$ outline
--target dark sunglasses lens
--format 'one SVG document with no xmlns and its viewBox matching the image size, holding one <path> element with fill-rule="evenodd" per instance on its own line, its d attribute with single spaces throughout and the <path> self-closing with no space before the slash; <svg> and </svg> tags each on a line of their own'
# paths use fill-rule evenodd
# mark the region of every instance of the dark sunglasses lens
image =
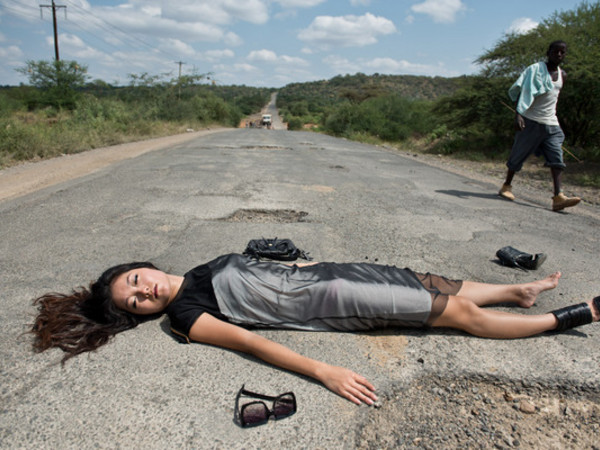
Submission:
<svg viewBox="0 0 600 450">
<path fill-rule="evenodd" d="M 265 404 L 261 402 L 255 402 L 244 405 L 241 410 L 241 420 L 243 425 L 248 426 L 256 425 L 267 422 L 269 415 L 268 410 Z"/>
<path fill-rule="evenodd" d="M 275 401 L 273 405 L 273 414 L 275 418 L 280 418 L 288 416 L 292 414 L 296 411 L 296 405 L 295 398 L 290 394 L 285 394 L 279 397 Z"/>
</svg>

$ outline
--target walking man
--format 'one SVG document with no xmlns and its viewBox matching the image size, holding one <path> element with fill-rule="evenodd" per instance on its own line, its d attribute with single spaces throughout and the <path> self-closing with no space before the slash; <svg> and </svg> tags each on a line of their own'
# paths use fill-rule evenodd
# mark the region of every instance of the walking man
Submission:
<svg viewBox="0 0 600 450">
<path fill-rule="evenodd" d="M 554 188 L 554 194 L 552 204 L 552 211 L 559 211 L 576 205 L 582 200 L 577 197 L 568 197 L 563 194 L 561 188 L 561 176 L 565 167 L 562 146 L 565 137 L 557 118 L 556 109 L 559 93 L 563 85 L 566 74 L 559 66 L 565 58 L 567 47 L 565 41 L 553 41 L 549 46 L 547 53 L 547 61 L 533 64 L 526 68 L 509 90 L 509 95 L 512 100 L 517 102 L 515 120 L 516 133 L 511 153 L 507 162 L 508 169 L 505 182 L 499 192 L 500 196 L 511 201 L 515 199 L 511 183 L 516 172 L 520 171 L 526 159 L 532 154 L 544 157 L 546 166 L 550 167 Z"/>
</svg>

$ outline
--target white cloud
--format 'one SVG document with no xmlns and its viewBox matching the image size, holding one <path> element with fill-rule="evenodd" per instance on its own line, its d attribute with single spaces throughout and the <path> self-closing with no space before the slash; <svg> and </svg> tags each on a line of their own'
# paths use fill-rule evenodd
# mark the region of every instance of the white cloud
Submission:
<svg viewBox="0 0 600 450">
<path fill-rule="evenodd" d="M 282 21 L 285 20 L 291 20 L 297 17 L 297 14 L 298 16 L 297 10 L 291 9 L 287 9 L 276 13 L 273 17 L 274 19 Z"/>
<path fill-rule="evenodd" d="M 166 70 L 174 72 L 175 68 L 175 60 L 169 60 L 165 61 L 161 56 L 154 53 L 133 51 L 129 52 L 115 52 L 110 60 L 107 59 L 106 65 L 110 66 L 119 67 L 122 65 L 122 61 L 127 61 L 128 73 L 144 72 L 148 72 L 152 74 L 156 74 L 161 71 L 156 70 L 157 66 L 161 68 L 163 73 Z"/>
<path fill-rule="evenodd" d="M 307 66 L 310 64 L 305 59 L 297 57 L 294 57 L 286 55 L 281 55 L 281 57 L 279 58 L 281 62 L 285 63 L 286 65 L 303 66 Z"/>
<path fill-rule="evenodd" d="M 80 38 L 74 34 L 60 33 L 59 38 L 60 47 L 59 50 L 60 54 L 68 54 L 70 59 L 74 60 L 81 59 L 95 59 L 99 61 L 106 61 L 112 57 L 89 46 Z M 45 39 L 47 44 L 50 48 L 54 48 L 54 41 L 53 37 L 49 36 Z"/>
<path fill-rule="evenodd" d="M 23 53 L 19 47 L 15 46 L 10 46 L 6 47 L 0 47 L 0 58 L 4 61 L 14 59 L 18 59 L 22 57 Z"/>
<path fill-rule="evenodd" d="M 417 13 L 425 14 L 431 16 L 434 22 L 443 23 L 447 23 L 454 22 L 458 13 L 466 9 L 466 7 L 461 0 L 426 0 L 422 3 L 416 4 L 411 7 L 411 10 Z"/>
<path fill-rule="evenodd" d="M 275 3 L 281 4 L 280 5 L 285 8 L 308 8 L 316 6 L 324 2 L 326 0 L 275 0 Z"/>
<path fill-rule="evenodd" d="M 361 59 L 353 61 L 334 55 L 330 55 L 322 59 L 323 63 L 331 68 L 334 73 L 343 74 L 347 73 L 351 74 L 359 72 L 366 73 L 381 73 L 399 75 L 407 74 L 431 76 L 457 76 L 458 74 L 446 68 L 443 64 L 435 65 L 430 65 L 410 62 L 405 60 L 396 60 L 392 58 L 376 58 L 369 60 L 365 60 Z"/>
<path fill-rule="evenodd" d="M 531 19 L 523 17 L 524 18 L 519 18 L 514 20 L 511 24 L 507 31 L 509 33 L 524 34 L 530 31 L 538 26 L 538 23 Z"/>
<path fill-rule="evenodd" d="M 391 58 L 375 58 L 363 64 L 364 67 L 370 69 L 375 72 L 393 74 L 408 74 L 434 76 L 455 76 L 455 74 L 451 74 L 443 65 L 431 65 L 414 63 L 404 60 L 395 60 Z"/>
<path fill-rule="evenodd" d="M 352 63 L 348 59 L 344 58 L 334 55 L 330 55 L 322 59 L 322 62 L 332 68 L 335 73 L 354 73 L 358 71 L 356 64 Z"/>
<path fill-rule="evenodd" d="M 234 71 L 239 72 L 256 72 L 260 70 L 256 67 L 252 65 L 243 63 L 238 63 L 233 65 L 233 67 Z"/>
<path fill-rule="evenodd" d="M 212 62 L 227 58 L 232 58 L 236 55 L 232 50 L 228 49 L 222 50 L 210 50 L 205 52 L 201 55 L 203 59 L 207 61 Z"/>
<path fill-rule="evenodd" d="M 140 9 L 143 13 L 148 15 L 151 16 L 160 17 L 162 13 L 162 9 L 158 6 L 147 5 L 149 6 L 144 6 Z"/>
<path fill-rule="evenodd" d="M 107 35 L 107 24 L 110 24 L 108 37 L 131 41 L 145 40 L 149 37 L 158 38 L 170 38 L 191 41 L 215 42 L 223 39 L 224 31 L 222 27 L 209 21 L 191 21 L 179 22 L 175 19 L 145 14 L 141 10 L 125 12 L 119 8 L 98 8 L 95 14 L 102 16 L 102 21 L 89 14 L 82 14 L 76 10 L 70 15 L 70 20 L 80 23 L 85 23 L 89 31 Z M 120 30 L 126 30 L 123 34 Z"/>
<path fill-rule="evenodd" d="M 224 42 L 226 45 L 233 46 L 237 46 L 242 45 L 243 41 L 238 35 L 232 32 L 229 32 L 225 34 L 224 38 Z"/>
<path fill-rule="evenodd" d="M 128 40 L 131 45 L 131 40 L 144 40 L 148 37 L 178 39 L 189 43 L 196 42 L 214 42 L 223 41 L 227 46 L 240 45 L 241 38 L 226 28 L 240 21 L 261 25 L 269 21 L 269 12 L 266 2 L 259 0 L 246 0 L 242 2 L 235 0 L 179 0 L 175 2 L 162 0 L 121 0 L 126 2 L 116 6 L 91 6 L 85 2 L 79 7 L 69 9 L 69 21 L 76 23 L 85 23 L 89 31 L 102 34 L 107 41 L 117 39 Z"/>
<path fill-rule="evenodd" d="M 161 50 L 167 53 L 179 56 L 191 56 L 196 53 L 193 47 L 188 44 L 181 41 L 177 39 L 166 39 L 162 41 L 160 46 Z"/>
<path fill-rule="evenodd" d="M 301 40 L 309 44 L 320 48 L 327 49 L 338 47 L 361 47 L 372 44 L 377 43 L 377 36 L 389 34 L 397 32 L 393 22 L 383 17 L 378 17 L 366 12 L 364 16 L 357 16 L 351 15 L 334 17 L 332 16 L 317 16 L 309 26 L 309 27 L 299 32 L 298 37 Z"/>
<path fill-rule="evenodd" d="M 277 60 L 277 56 L 275 52 L 265 49 L 261 49 L 263 50 L 258 50 L 250 52 L 247 58 L 249 61 L 272 62 Z"/>
<path fill-rule="evenodd" d="M 306 66 L 310 64 L 302 58 L 285 55 L 278 56 L 276 53 L 270 50 L 262 49 L 263 50 L 254 51 L 250 52 L 247 58 L 249 61 L 267 63 L 276 63 L 285 65 L 287 68 L 289 65 L 300 66 Z"/>
<path fill-rule="evenodd" d="M 300 70 L 296 69 L 292 74 L 288 67 L 282 66 L 275 69 L 275 74 L 270 81 L 268 85 L 273 86 L 281 86 L 289 83 L 296 82 L 300 79 L 305 80 L 313 80 L 317 79 L 313 73 L 299 69 Z"/>
<path fill-rule="evenodd" d="M 259 0 L 187 0 L 169 1 L 163 0 L 154 2 L 160 9 L 162 18 L 175 20 L 181 22 L 194 22 L 211 23 L 221 25 L 230 24 L 237 20 L 245 21 L 256 24 L 262 24 L 268 21 L 269 16 L 266 2 Z M 137 0 L 136 3 L 143 5 L 142 9 L 148 8 L 147 1 L 141 1 Z"/>
</svg>

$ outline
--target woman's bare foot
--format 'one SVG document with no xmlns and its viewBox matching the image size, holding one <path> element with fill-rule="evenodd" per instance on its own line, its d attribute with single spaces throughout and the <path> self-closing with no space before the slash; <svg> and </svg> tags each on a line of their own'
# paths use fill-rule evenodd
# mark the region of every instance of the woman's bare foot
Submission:
<svg viewBox="0 0 600 450">
<path fill-rule="evenodd" d="M 529 308 L 534 304 L 539 294 L 544 291 L 556 288 L 557 285 L 561 276 L 561 272 L 555 272 L 546 278 L 541 280 L 537 280 L 532 282 L 523 284 L 522 287 L 521 299 L 517 303 L 520 307 Z"/>
</svg>

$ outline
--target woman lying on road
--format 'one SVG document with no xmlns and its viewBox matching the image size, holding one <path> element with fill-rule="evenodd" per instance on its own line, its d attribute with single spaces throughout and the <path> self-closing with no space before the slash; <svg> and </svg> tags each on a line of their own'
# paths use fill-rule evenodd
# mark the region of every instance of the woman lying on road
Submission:
<svg viewBox="0 0 600 450">
<path fill-rule="evenodd" d="M 57 346 L 66 352 L 63 361 L 82 352 L 94 350 L 104 344 L 114 335 L 165 313 L 169 316 L 173 333 L 187 340 L 210 344 L 248 353 L 274 365 L 315 378 L 332 391 L 357 404 L 371 404 L 377 399 L 372 385 L 363 377 L 349 370 L 305 357 L 242 327 L 264 327 L 319 331 L 355 331 L 389 327 L 448 327 L 486 338 L 521 338 L 553 330 L 562 330 L 598 321 L 600 317 L 600 296 L 592 300 L 539 315 L 523 315 L 490 310 L 481 306 L 510 302 L 527 309 L 532 306 L 541 292 L 555 288 L 561 275 L 559 271 L 544 279 L 523 284 L 497 285 L 466 281 L 450 280 L 436 275 L 415 273 L 408 269 L 364 263 L 348 264 L 323 263 L 289 264 L 259 261 L 232 253 L 221 257 L 179 276 L 160 271 L 149 263 L 124 264 L 107 269 L 88 289 L 83 288 L 68 295 L 50 293 L 33 300 L 39 312 L 31 331 L 35 336 L 34 347 L 38 352 Z"/>
</svg>

